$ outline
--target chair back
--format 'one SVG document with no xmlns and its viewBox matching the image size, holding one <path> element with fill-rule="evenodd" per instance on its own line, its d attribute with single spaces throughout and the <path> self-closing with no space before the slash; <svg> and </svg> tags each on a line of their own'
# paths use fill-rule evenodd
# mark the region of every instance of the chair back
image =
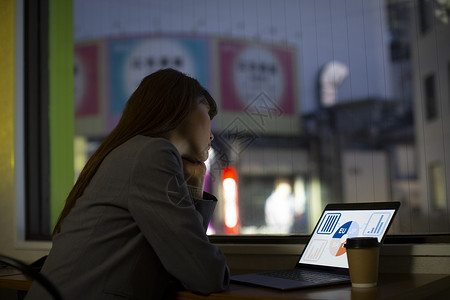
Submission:
<svg viewBox="0 0 450 300">
<path fill-rule="evenodd" d="M 40 284 L 52 295 L 55 300 L 61 300 L 63 299 L 61 294 L 57 287 L 45 276 L 36 270 L 32 267 L 18 260 L 4 255 L 0 255 L 0 262 L 15 268 L 20 271 L 24 274 L 30 277 L 35 281 L 36 281 Z"/>
</svg>

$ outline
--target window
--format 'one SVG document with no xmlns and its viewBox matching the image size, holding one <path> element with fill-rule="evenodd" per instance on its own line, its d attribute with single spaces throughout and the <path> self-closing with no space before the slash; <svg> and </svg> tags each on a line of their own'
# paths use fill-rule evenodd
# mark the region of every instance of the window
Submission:
<svg viewBox="0 0 450 300">
<path fill-rule="evenodd" d="M 209 233 L 218 236 L 232 234 L 246 236 L 262 234 L 266 236 L 309 234 L 326 203 L 352 201 L 400 201 L 402 205 L 391 234 L 419 234 L 410 220 L 418 217 L 426 223 L 448 224 L 448 210 L 441 210 L 437 216 L 425 208 L 448 206 L 448 196 L 443 192 L 438 173 L 448 173 L 448 163 L 433 168 L 423 152 L 433 152 L 435 144 L 450 146 L 443 136 L 429 134 L 429 125 L 416 116 L 424 112 L 425 121 L 434 120 L 438 114 L 436 83 L 442 80 L 436 70 L 427 70 L 425 75 L 414 61 L 435 58 L 440 43 L 425 41 L 423 36 L 412 34 L 414 17 L 410 10 L 417 8 L 411 1 L 390 1 L 386 8 L 383 1 L 355 1 L 351 6 L 345 1 L 201 1 L 149 1 L 130 4 L 103 0 L 73 2 L 74 74 L 74 129 L 75 176 L 102 140 L 117 123 L 124 105 L 139 79 L 160 67 L 175 67 L 196 77 L 219 102 L 219 114 L 213 124 L 215 139 L 210 157 L 207 188 L 220 198 Z M 428 9 L 424 16 L 420 15 L 420 28 L 431 31 Z M 444 24 L 441 29 L 444 34 L 435 36 L 439 41 L 449 34 L 449 25 Z M 238 189 L 230 199 L 229 186 Z M 428 6 L 429 1 L 419 1 L 419 7 Z M 438 233 L 429 225 L 427 234 Z M 394 41 L 386 41 L 385 36 L 394 36 Z M 423 190 L 431 196 L 423 196 Z"/>
<path fill-rule="evenodd" d="M 420 19 L 420 26 L 422 33 L 426 33 L 433 25 L 434 21 L 434 4 L 435 4 L 433 0 L 419 0 L 418 11 L 419 11 Z"/>
<path fill-rule="evenodd" d="M 110 6 L 102 18 L 92 18 L 92 5 L 81 2 L 74 3 L 74 23 L 76 86 L 76 134 L 88 150 L 95 146 L 117 121 L 124 103 L 136 85 L 129 80 L 120 81 L 118 74 L 137 79 L 161 66 L 177 66 L 197 77 L 213 94 L 219 103 L 220 111 L 214 126 L 215 140 L 210 162 L 208 187 L 222 200 L 210 232 L 217 234 L 308 234 L 325 203 L 337 201 L 401 201 L 405 210 L 425 214 L 418 186 L 422 179 L 419 173 L 420 155 L 416 155 L 414 113 L 411 72 L 419 74 L 420 70 L 414 68 L 412 55 L 407 49 L 421 41 L 412 40 L 410 10 L 415 7 L 408 1 L 389 2 L 386 11 L 381 1 L 357 1 L 351 8 L 344 3 L 304 1 L 262 2 L 234 1 L 230 3 L 214 2 L 193 2 L 192 7 L 177 1 L 151 1 L 139 8 L 128 6 L 126 10 L 118 4 Z M 437 118 L 436 77 L 430 74 L 424 81 L 426 120 Z M 430 31 L 434 20 L 433 1 L 419 1 L 421 31 Z M 236 169 L 238 188 L 236 199 L 229 200 L 224 182 L 224 170 L 230 167 Z M 401 215 L 397 221 L 397 233 L 402 233 L 403 223 Z M 383 38 L 389 32 L 395 39 L 387 45 Z M 227 215 L 233 216 L 232 228 Z M 87 75 L 88 66 L 95 66 Z M 99 7 L 107 4 L 98 0 Z M 386 19 L 388 26 L 381 26 Z"/>
<path fill-rule="evenodd" d="M 425 106 L 426 118 L 430 121 L 436 118 L 438 113 L 437 101 L 436 96 L 435 83 L 435 79 L 434 75 L 429 75 L 425 78 L 424 82 L 425 102 Z"/>
<path fill-rule="evenodd" d="M 443 212 L 447 208 L 446 197 L 445 176 L 441 162 L 435 162 L 430 164 L 429 169 L 430 189 L 430 193 L 431 203 L 434 210 Z"/>
</svg>

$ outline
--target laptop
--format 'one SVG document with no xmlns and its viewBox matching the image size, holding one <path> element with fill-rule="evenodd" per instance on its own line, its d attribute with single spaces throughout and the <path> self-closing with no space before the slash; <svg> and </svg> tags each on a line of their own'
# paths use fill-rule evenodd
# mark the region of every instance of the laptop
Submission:
<svg viewBox="0 0 450 300">
<path fill-rule="evenodd" d="M 278 270 L 230 276 L 233 283 L 254 285 L 284 290 L 325 286 L 350 282 L 345 244 L 347 238 L 363 236 L 368 237 L 377 237 L 381 244 L 400 206 L 400 202 L 376 202 L 372 203 L 351 203 L 327 204 L 294 268 L 286 270 Z"/>
</svg>

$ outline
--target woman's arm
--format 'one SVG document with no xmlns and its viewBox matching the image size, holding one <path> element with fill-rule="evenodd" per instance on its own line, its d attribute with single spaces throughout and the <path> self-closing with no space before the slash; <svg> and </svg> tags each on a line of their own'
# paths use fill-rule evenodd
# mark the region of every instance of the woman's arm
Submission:
<svg viewBox="0 0 450 300">
<path fill-rule="evenodd" d="M 154 249 L 167 271 L 181 282 L 185 288 L 202 293 L 209 293 L 226 289 L 229 283 L 229 270 L 224 256 L 216 245 L 211 244 L 205 233 L 202 214 L 197 210 L 184 179 L 182 161 L 176 149 L 168 141 L 158 140 L 147 145 L 141 152 L 134 164 L 134 173 L 130 183 L 131 197 L 128 204 L 130 212 L 148 241 Z"/>
<path fill-rule="evenodd" d="M 184 158 L 182 160 L 183 164 L 183 168 L 184 176 L 189 192 L 192 198 L 202 199 L 203 197 L 204 183 L 206 171 L 206 165 L 202 162 L 193 162 Z"/>
<path fill-rule="evenodd" d="M 216 197 L 208 193 L 204 192 L 204 183 L 206 171 L 206 165 L 202 162 L 194 163 L 188 160 L 183 158 L 183 168 L 185 181 L 186 181 L 189 193 L 193 199 L 196 208 L 202 216 L 205 233 L 213 214 L 217 201 Z"/>
</svg>

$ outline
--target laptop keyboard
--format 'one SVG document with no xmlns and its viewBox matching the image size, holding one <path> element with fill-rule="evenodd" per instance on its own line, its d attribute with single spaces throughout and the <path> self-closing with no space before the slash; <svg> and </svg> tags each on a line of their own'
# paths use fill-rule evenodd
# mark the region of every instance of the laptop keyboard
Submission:
<svg viewBox="0 0 450 300">
<path fill-rule="evenodd" d="M 345 275 L 337 274 L 324 273 L 301 269 L 291 269 L 289 270 L 281 270 L 262 272 L 261 275 L 272 277 L 287 279 L 299 281 L 304 281 L 313 283 L 330 282 L 340 281 L 349 279 L 349 277 Z"/>
</svg>

